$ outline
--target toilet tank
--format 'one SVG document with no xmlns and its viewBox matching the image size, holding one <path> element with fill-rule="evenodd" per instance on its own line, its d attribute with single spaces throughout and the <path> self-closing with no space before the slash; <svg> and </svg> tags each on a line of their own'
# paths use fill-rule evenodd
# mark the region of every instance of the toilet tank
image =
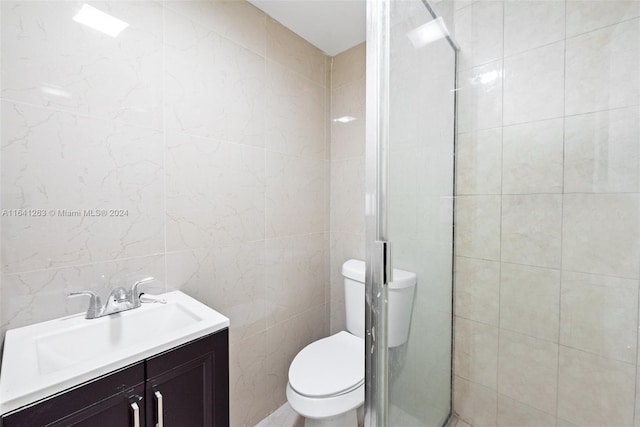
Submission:
<svg viewBox="0 0 640 427">
<path fill-rule="evenodd" d="M 417 278 L 415 273 L 394 269 L 393 274 L 394 281 L 389 284 L 388 303 L 388 341 L 389 347 L 396 347 L 405 343 L 408 338 L 413 300 Z M 364 339 L 365 329 L 365 261 L 352 259 L 343 264 L 342 273 L 344 278 L 345 296 L 346 327 L 349 332 Z"/>
</svg>

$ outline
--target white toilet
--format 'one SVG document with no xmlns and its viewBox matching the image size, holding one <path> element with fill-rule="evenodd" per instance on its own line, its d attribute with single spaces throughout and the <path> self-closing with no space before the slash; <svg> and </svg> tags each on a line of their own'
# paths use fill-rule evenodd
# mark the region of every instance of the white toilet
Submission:
<svg viewBox="0 0 640 427">
<path fill-rule="evenodd" d="M 294 410 L 305 417 L 305 427 L 337 427 L 358 426 L 357 411 L 364 403 L 364 390 L 365 276 L 365 261 L 351 259 L 344 263 L 342 273 L 344 277 L 346 320 L 347 331 L 342 331 L 309 344 L 296 355 L 289 369 L 289 380 L 286 391 L 288 402 Z M 404 344 L 408 337 L 413 299 L 416 282 L 416 274 L 394 268 L 393 275 L 394 282 L 389 285 L 388 305 L 388 340 L 390 348 Z"/>
</svg>

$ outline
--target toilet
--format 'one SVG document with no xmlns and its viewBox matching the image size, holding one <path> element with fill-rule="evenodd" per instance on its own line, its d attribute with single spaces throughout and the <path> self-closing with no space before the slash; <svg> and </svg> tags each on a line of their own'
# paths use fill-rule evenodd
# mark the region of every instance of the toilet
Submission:
<svg viewBox="0 0 640 427">
<path fill-rule="evenodd" d="M 358 425 L 358 410 L 364 404 L 364 367 L 365 363 L 364 348 L 365 324 L 365 261 L 351 259 L 344 263 L 342 269 L 345 290 L 346 330 L 309 344 L 296 355 L 289 368 L 289 379 L 286 389 L 287 398 L 290 405 L 296 412 L 305 418 L 305 427 L 345 427 Z M 393 274 L 394 281 L 389 284 L 388 305 L 388 342 L 390 347 L 396 347 L 405 343 L 408 338 L 412 306 L 417 279 L 415 273 L 394 269 Z"/>
</svg>

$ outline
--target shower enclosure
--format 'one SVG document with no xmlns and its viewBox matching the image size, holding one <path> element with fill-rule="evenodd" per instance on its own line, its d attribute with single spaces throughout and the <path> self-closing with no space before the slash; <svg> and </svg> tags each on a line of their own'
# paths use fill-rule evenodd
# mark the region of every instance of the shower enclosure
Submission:
<svg viewBox="0 0 640 427">
<path fill-rule="evenodd" d="M 367 243 L 367 296 L 366 425 L 441 426 L 447 421 L 451 412 L 451 385 L 454 152 L 457 45 L 449 36 L 443 21 L 429 4 L 420 0 L 402 1 L 370 0 L 368 4 L 367 51 L 367 166 L 366 189 Z M 393 267 L 416 272 L 417 282 L 409 340 L 401 347 L 389 348 L 386 341 L 387 319 L 386 295 Z"/>
</svg>

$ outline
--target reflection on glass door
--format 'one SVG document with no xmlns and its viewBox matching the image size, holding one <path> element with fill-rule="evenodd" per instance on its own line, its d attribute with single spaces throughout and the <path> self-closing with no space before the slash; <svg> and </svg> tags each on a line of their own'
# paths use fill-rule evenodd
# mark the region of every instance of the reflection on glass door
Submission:
<svg viewBox="0 0 640 427">
<path fill-rule="evenodd" d="M 367 236 L 368 282 L 367 425 L 414 426 L 442 426 L 447 420 L 451 410 L 451 374 L 454 156 L 456 45 L 449 37 L 444 20 L 436 15 L 430 5 L 419 0 L 370 0 L 368 5 L 367 88 Z M 403 271 L 415 273 L 417 281 L 412 300 L 409 334 L 405 342 L 394 337 L 401 318 L 390 303 L 402 279 Z"/>
</svg>

